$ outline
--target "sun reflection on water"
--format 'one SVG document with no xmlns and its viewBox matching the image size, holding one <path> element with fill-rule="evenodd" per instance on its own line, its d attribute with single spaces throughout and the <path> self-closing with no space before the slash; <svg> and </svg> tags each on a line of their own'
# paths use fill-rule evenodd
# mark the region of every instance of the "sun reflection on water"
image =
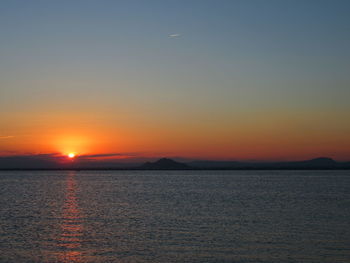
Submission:
<svg viewBox="0 0 350 263">
<path fill-rule="evenodd" d="M 66 193 L 65 200 L 62 211 L 62 220 L 60 226 L 61 230 L 61 234 L 58 240 L 58 244 L 57 244 L 59 252 L 58 257 L 59 262 L 67 262 L 79 263 L 83 262 L 81 250 L 82 237 L 83 233 L 82 216 L 79 208 L 77 196 L 77 182 L 75 178 L 75 172 L 71 172 L 67 175 L 66 186 Z"/>
</svg>

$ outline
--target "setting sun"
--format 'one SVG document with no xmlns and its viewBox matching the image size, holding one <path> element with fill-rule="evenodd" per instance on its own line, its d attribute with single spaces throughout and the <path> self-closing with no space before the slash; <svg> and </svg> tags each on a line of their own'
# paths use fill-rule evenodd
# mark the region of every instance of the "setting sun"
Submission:
<svg viewBox="0 0 350 263">
<path fill-rule="evenodd" d="M 70 158 L 74 158 L 76 155 L 73 153 L 69 153 L 68 156 Z"/>
</svg>

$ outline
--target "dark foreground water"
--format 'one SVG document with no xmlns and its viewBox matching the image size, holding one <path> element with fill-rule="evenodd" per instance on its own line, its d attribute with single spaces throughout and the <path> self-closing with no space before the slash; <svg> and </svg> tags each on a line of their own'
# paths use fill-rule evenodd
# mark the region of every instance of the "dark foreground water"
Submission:
<svg viewBox="0 0 350 263">
<path fill-rule="evenodd" d="M 268 263 L 301 262 L 329 263 L 350 262 L 350 171 L 163 171 L 79 171 L 44 171 L 38 172 L 21 171 L 17 172 L 0 172 L 0 262 L 20 263 L 25 262 L 179 262 L 262 262 Z"/>
</svg>

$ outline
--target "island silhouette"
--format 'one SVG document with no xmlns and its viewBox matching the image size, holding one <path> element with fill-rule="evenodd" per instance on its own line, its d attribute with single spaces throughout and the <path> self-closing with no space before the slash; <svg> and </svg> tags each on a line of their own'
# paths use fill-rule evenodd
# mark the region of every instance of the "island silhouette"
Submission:
<svg viewBox="0 0 350 263">
<path fill-rule="evenodd" d="M 136 159 L 129 162 L 122 162 L 119 160 L 97 160 L 85 159 L 82 157 L 78 157 L 73 161 L 65 161 L 49 154 L 43 154 L 41 155 L 17 156 L 0 157 L 0 170 L 305 170 L 322 169 L 326 170 L 337 169 L 350 169 L 350 162 L 339 162 L 327 157 L 322 157 L 309 160 L 286 162 L 266 162 L 258 161 L 254 162 L 246 161 L 224 161 L 204 160 L 180 161 L 169 158 L 162 158 L 151 161 L 142 162 Z"/>
</svg>

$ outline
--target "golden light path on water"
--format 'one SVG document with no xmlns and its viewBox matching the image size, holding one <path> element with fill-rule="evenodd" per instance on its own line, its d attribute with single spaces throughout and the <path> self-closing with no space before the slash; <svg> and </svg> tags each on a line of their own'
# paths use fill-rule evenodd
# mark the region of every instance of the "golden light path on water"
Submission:
<svg viewBox="0 0 350 263">
<path fill-rule="evenodd" d="M 83 261 L 81 250 L 81 246 L 83 231 L 82 219 L 82 215 L 79 207 L 77 195 L 77 182 L 75 178 L 76 174 L 75 172 L 69 172 L 67 176 L 66 183 L 66 190 L 65 201 L 63 205 L 62 214 L 62 220 L 60 224 L 61 232 L 57 242 L 58 250 L 59 251 L 57 257 L 58 261 L 66 263 L 71 262 L 78 263 Z"/>
</svg>

